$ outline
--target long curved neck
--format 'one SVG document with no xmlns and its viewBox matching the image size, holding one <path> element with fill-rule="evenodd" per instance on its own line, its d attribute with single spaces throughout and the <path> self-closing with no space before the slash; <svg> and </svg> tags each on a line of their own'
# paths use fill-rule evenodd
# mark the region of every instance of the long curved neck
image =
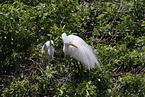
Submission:
<svg viewBox="0 0 145 97">
<path fill-rule="evenodd" d="M 69 44 L 65 44 L 64 42 L 63 51 L 66 55 L 69 54 L 69 46 L 68 48 Z"/>
</svg>

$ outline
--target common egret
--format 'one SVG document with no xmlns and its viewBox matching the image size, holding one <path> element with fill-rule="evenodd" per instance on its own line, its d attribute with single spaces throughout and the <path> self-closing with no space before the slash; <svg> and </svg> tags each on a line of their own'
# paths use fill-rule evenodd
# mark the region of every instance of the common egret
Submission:
<svg viewBox="0 0 145 97">
<path fill-rule="evenodd" d="M 53 46 L 54 44 L 52 40 L 51 41 L 47 41 L 42 47 L 42 57 L 44 62 L 49 62 L 54 59 L 54 47 Z"/>
<path fill-rule="evenodd" d="M 95 67 L 96 64 L 100 69 L 101 70 L 100 64 L 98 60 L 93 51 L 93 50 L 90 45 L 89 45 L 81 38 L 75 35 L 71 35 L 67 36 L 66 33 L 64 33 L 62 34 L 63 44 L 64 42 L 63 47 L 63 51 L 65 55 L 69 55 L 73 57 L 75 59 L 79 61 L 85 65 L 86 65 L 89 70 L 92 68 L 96 68 Z"/>
</svg>

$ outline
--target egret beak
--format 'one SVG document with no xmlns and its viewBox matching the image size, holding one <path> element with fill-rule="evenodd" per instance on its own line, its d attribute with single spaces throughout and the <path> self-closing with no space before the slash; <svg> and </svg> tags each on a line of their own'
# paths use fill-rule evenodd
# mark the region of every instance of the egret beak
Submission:
<svg viewBox="0 0 145 97">
<path fill-rule="evenodd" d="M 72 43 L 70 43 L 71 45 L 77 48 L 79 48 L 77 46 Z"/>
</svg>

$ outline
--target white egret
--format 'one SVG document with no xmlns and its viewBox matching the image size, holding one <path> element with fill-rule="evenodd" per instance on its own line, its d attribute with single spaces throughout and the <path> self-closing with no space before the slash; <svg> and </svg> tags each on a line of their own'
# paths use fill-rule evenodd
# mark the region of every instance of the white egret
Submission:
<svg viewBox="0 0 145 97">
<path fill-rule="evenodd" d="M 93 51 L 93 50 L 90 45 L 89 45 L 81 38 L 75 35 L 71 35 L 67 36 L 66 33 L 64 33 L 62 34 L 63 44 L 64 42 L 63 46 L 63 50 L 64 54 L 72 56 L 73 58 L 79 61 L 85 65 L 86 65 L 89 70 L 92 68 L 96 68 L 95 67 L 96 64 L 101 70 L 100 64 L 98 60 Z"/>
<path fill-rule="evenodd" d="M 53 46 L 54 44 L 52 40 L 51 41 L 47 41 L 42 47 L 42 55 L 43 61 L 48 62 L 49 62 L 54 59 L 54 47 Z"/>
</svg>

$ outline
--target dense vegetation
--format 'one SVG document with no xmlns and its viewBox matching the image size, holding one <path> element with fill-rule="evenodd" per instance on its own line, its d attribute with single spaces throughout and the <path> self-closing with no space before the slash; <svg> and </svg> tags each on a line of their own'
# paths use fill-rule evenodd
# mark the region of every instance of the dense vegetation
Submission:
<svg viewBox="0 0 145 97">
<path fill-rule="evenodd" d="M 116 1 L 102 0 L 97 1 L 87 0 L 48 0 L 5 0 L 7 1 L 2 0 L 0 6 L 0 76 L 0 90 L 1 96 L 33 96 L 37 95 L 44 96 L 73 96 L 80 97 L 78 96 L 111 97 L 109 96 L 117 97 L 128 96 L 137 97 L 135 96 L 143 97 L 145 94 L 145 33 L 145 2 L 142 0 L 114 0 Z M 62 49 L 62 43 L 61 34 L 65 32 L 68 35 L 73 34 L 82 38 L 90 45 L 91 45 L 99 60 L 103 63 L 102 71 L 95 69 L 89 70 L 84 66 L 83 76 L 81 82 L 77 82 L 79 76 L 78 71 L 81 63 L 77 61 L 70 56 L 64 57 Z M 41 47 L 47 40 L 53 40 L 55 44 L 55 59 L 49 63 L 46 68 L 42 63 L 41 58 Z"/>
</svg>

